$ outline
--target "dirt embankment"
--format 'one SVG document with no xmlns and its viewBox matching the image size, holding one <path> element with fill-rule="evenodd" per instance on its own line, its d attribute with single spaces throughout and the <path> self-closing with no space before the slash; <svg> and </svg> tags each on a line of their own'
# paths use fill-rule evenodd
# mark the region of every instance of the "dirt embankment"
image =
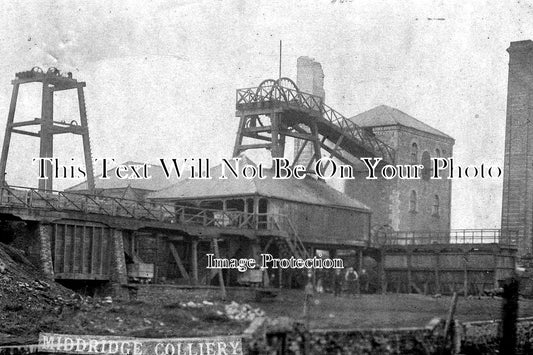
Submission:
<svg viewBox="0 0 533 355">
<path fill-rule="evenodd" d="M 10 246 L 0 243 L 0 345 L 11 345 L 36 343 L 39 332 L 51 332 L 71 334 L 87 334 L 133 336 L 138 337 L 184 337 L 218 335 L 239 334 L 249 325 L 250 319 L 235 316 L 235 307 L 221 302 L 178 300 L 174 303 L 165 305 L 144 303 L 137 301 L 122 301 L 114 300 L 109 297 L 84 297 L 51 280 L 47 280 L 26 258 L 23 252 Z"/>
<path fill-rule="evenodd" d="M 72 291 L 54 282 L 47 280 L 26 258 L 23 252 L 0 242 L 0 343 L 24 343 L 32 340 L 32 336 L 41 331 L 50 330 L 58 317 L 64 310 L 76 304 L 78 300 L 74 297 Z"/>
</svg>

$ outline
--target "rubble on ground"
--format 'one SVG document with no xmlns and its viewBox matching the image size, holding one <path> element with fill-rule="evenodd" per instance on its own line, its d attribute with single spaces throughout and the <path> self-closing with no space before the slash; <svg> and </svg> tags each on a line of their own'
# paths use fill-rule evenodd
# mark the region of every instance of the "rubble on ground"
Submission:
<svg viewBox="0 0 533 355">
<path fill-rule="evenodd" d="M 21 250 L 0 243 L 0 262 L 2 266 L 0 274 L 0 322 L 2 326 L 0 332 L 0 340 L 23 334 L 32 333 L 39 330 L 39 325 L 62 312 L 65 307 L 79 307 L 80 300 L 75 293 L 51 280 L 47 280 L 29 261 Z"/>
<path fill-rule="evenodd" d="M 231 319 L 242 321 L 253 321 L 256 317 L 265 317 L 265 312 L 258 308 L 254 308 L 247 304 L 240 304 L 234 301 L 230 304 L 225 306 L 225 311 L 228 317 Z"/>
</svg>

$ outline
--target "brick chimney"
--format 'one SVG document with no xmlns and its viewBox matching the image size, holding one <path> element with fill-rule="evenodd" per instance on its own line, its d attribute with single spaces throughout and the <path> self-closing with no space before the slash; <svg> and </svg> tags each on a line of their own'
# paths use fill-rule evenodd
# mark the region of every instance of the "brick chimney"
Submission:
<svg viewBox="0 0 533 355">
<path fill-rule="evenodd" d="M 296 83 L 300 91 L 318 96 L 324 101 L 325 97 L 324 84 L 324 75 L 321 64 L 312 58 L 304 56 L 302 56 L 297 59 L 297 78 Z M 299 161 L 301 164 L 305 165 L 312 159 L 313 153 L 313 146 L 311 142 L 308 142 L 304 150 L 300 156 Z M 295 143 L 294 153 L 295 157 L 300 147 L 304 144 L 305 140 L 296 140 Z"/>
<path fill-rule="evenodd" d="M 313 59 L 305 56 L 302 56 L 297 59 L 297 85 L 300 90 L 304 92 L 312 94 L 320 97 L 324 100 L 325 96 L 324 85 L 324 75 L 321 64 Z"/>
<path fill-rule="evenodd" d="M 532 252 L 533 218 L 533 40 L 512 42 L 508 50 L 510 58 L 509 65 L 506 127 L 503 192 L 502 207 L 502 219 L 501 226 L 502 230 L 517 230 L 519 234 L 518 249 L 519 257 Z"/>
</svg>

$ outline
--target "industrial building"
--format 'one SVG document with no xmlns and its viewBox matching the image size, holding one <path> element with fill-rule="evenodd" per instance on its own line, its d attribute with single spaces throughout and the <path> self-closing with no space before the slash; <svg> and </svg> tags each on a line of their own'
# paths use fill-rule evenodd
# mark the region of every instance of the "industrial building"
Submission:
<svg viewBox="0 0 533 355">
<path fill-rule="evenodd" d="M 297 82 L 288 78 L 266 79 L 257 86 L 236 90 L 236 115 L 239 121 L 233 153 L 249 165 L 257 164 L 246 157 L 248 150 L 263 150 L 275 159 L 291 156 L 289 147 L 294 147 L 292 164 L 306 166 L 306 179 L 273 179 L 269 169 L 264 179 L 186 179 L 175 181 L 166 178 L 160 167 L 154 166 L 152 180 L 102 179 L 89 176 L 87 181 L 63 191 L 53 191 L 51 176 L 36 189 L 11 187 L 3 180 L 0 197 L 0 214 L 4 221 L 23 221 L 26 231 L 25 247 L 48 276 L 66 283 L 93 282 L 113 285 L 116 292 L 123 286 L 151 283 L 184 285 L 188 287 L 237 286 L 245 283 L 239 271 L 206 269 L 207 254 L 228 258 L 257 257 L 264 252 L 281 257 L 338 257 L 357 269 L 372 267 L 376 289 L 386 292 L 452 293 L 480 294 L 514 271 L 516 250 L 513 226 L 499 230 L 450 230 L 451 180 L 429 180 L 431 157 L 453 157 L 454 138 L 397 109 L 382 105 L 352 117 L 343 115 L 325 103 L 324 76 L 321 65 L 307 56 L 298 59 Z M 11 133 L 31 135 L 41 140 L 40 157 L 52 157 L 54 134 L 82 134 L 87 171 L 92 171 L 90 145 L 82 83 L 57 71 L 42 72 L 36 69 L 16 75 L 0 167 L 0 176 L 5 176 Z M 421 164 L 425 168 L 421 179 L 368 179 L 360 158 L 381 158 L 381 164 Z M 43 83 L 43 118 L 18 122 L 14 120 L 19 86 L 29 82 Z M 81 125 L 53 121 L 53 91 L 76 89 L 80 105 Z M 319 178 L 313 165 L 324 156 L 354 167 L 355 178 L 346 180 L 341 193 Z M 301 287 L 306 277 L 301 271 L 279 271 L 263 273 L 260 282 L 266 287 Z M 22 130 L 35 124 L 41 129 L 38 133 Z M 221 166 L 213 166 L 211 175 L 217 176 Z"/>
</svg>

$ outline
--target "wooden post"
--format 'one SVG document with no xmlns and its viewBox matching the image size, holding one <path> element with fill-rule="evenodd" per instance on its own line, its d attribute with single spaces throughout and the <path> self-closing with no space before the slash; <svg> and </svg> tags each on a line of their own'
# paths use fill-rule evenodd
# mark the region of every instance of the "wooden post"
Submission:
<svg viewBox="0 0 533 355">
<path fill-rule="evenodd" d="M 53 107 L 54 93 L 53 89 L 45 79 L 42 86 L 41 124 L 39 136 L 40 136 L 40 149 L 39 158 L 53 158 L 53 134 L 52 130 L 53 122 Z M 53 184 L 53 170 L 50 162 L 46 162 L 46 169 L 47 171 L 46 178 L 38 181 L 39 190 L 52 190 Z"/>
<path fill-rule="evenodd" d="M 198 285 L 198 256 L 197 252 L 198 242 L 197 240 L 193 240 L 191 244 L 191 253 L 192 273 L 192 281 L 193 285 Z"/>
<path fill-rule="evenodd" d="M 498 255 L 497 250 L 493 250 L 493 254 L 494 260 L 493 259 L 494 266 L 493 273 L 494 273 L 493 278 L 494 286 L 493 284 L 494 289 L 497 289 L 499 287 L 498 280 Z M 496 246 L 493 248 L 496 249 Z"/>
<path fill-rule="evenodd" d="M 502 314 L 502 329 L 500 345 L 500 354 L 509 354 L 511 355 L 516 354 L 517 334 L 517 321 L 518 311 L 519 289 L 519 281 L 514 277 L 505 280 L 503 287 Z"/>
<path fill-rule="evenodd" d="M 238 156 L 240 152 L 240 148 L 242 144 L 243 138 L 243 132 L 245 127 L 246 121 L 246 117 L 244 114 L 240 116 L 240 120 L 237 133 L 236 136 L 234 148 L 232 157 L 236 157 Z"/>
<path fill-rule="evenodd" d="M 5 181 L 6 165 L 8 157 L 9 148 L 12 132 L 12 126 L 14 119 L 19 88 L 19 84 L 15 83 L 13 87 L 12 95 L 10 104 L 6 126 L 3 144 L 2 151 L 0 159 L 0 184 L 2 187 L 5 185 Z"/>
<path fill-rule="evenodd" d="M 225 300 L 226 298 L 226 291 L 223 278 L 222 269 L 218 269 L 218 276 L 220 284 L 221 289 L 222 299 Z M 218 246 L 218 242 L 216 238 L 214 238 L 212 242 L 215 256 L 218 260 L 220 257 L 220 255 Z"/>
<path fill-rule="evenodd" d="M 407 293 L 410 294 L 411 292 L 412 277 L 411 272 L 411 250 L 409 250 L 407 254 Z"/>
<path fill-rule="evenodd" d="M 189 282 L 190 282 L 190 278 L 182 262 L 178 252 L 173 243 L 169 241 L 169 247 L 173 256 L 182 276 Z"/>
<path fill-rule="evenodd" d="M 78 226 L 74 225 L 73 226 L 72 244 L 71 246 L 72 264 L 72 272 L 75 273 L 78 271 L 78 260 L 76 256 L 77 255 L 77 251 L 76 236 L 77 227 Z"/>
<path fill-rule="evenodd" d="M 435 254 L 435 292 L 436 294 L 441 293 L 440 278 L 439 271 L 440 265 L 440 261 L 439 254 L 437 251 Z"/>
<path fill-rule="evenodd" d="M 156 244 L 155 253 L 154 272 L 154 279 L 156 283 L 159 281 L 159 269 L 157 261 L 159 261 L 160 260 L 159 255 L 160 245 L 160 241 L 162 241 L 160 234 L 155 234 L 155 246 Z"/>
<path fill-rule="evenodd" d="M 312 283 L 313 287 L 316 287 L 316 282 L 317 282 L 316 278 L 316 274 L 315 269 L 311 269 L 312 275 Z M 311 257 L 315 257 L 316 255 L 316 248 L 314 247 L 310 247 L 311 253 L 310 252 Z M 291 287 L 292 285 L 292 279 L 291 281 Z"/>
<path fill-rule="evenodd" d="M 465 252 L 464 261 L 464 297 L 467 297 L 468 295 L 468 257 L 467 259 L 468 254 L 466 253 Z"/>
<path fill-rule="evenodd" d="M 259 224 L 259 214 L 258 216 L 259 210 L 259 198 L 258 196 L 254 196 L 253 201 L 253 205 L 254 221 L 254 225 L 255 229 L 260 229 Z"/>
<path fill-rule="evenodd" d="M 380 254 L 380 261 L 378 265 L 378 276 L 380 283 L 381 293 L 384 294 L 387 292 L 387 288 L 385 270 L 385 254 L 384 252 L 381 248 L 379 252 Z"/>
<path fill-rule="evenodd" d="M 78 100 L 80 116 L 80 121 L 81 125 L 84 129 L 82 136 L 84 155 L 87 177 L 87 186 L 89 191 L 93 192 L 95 188 L 94 175 L 93 165 L 91 153 L 88 127 L 86 109 L 83 87 L 84 84 L 79 84 L 77 87 Z"/>
<path fill-rule="evenodd" d="M 447 342 L 449 333 L 452 326 L 456 309 L 458 296 L 456 292 L 453 293 L 452 301 L 445 324 L 444 331 L 445 342 Z"/>
<path fill-rule="evenodd" d="M 272 158 L 276 158 L 283 157 L 283 154 L 281 146 L 279 139 L 279 129 L 280 127 L 278 114 L 274 111 L 272 111 L 270 116 L 271 120 L 271 137 L 272 145 L 271 152 Z"/>
</svg>

